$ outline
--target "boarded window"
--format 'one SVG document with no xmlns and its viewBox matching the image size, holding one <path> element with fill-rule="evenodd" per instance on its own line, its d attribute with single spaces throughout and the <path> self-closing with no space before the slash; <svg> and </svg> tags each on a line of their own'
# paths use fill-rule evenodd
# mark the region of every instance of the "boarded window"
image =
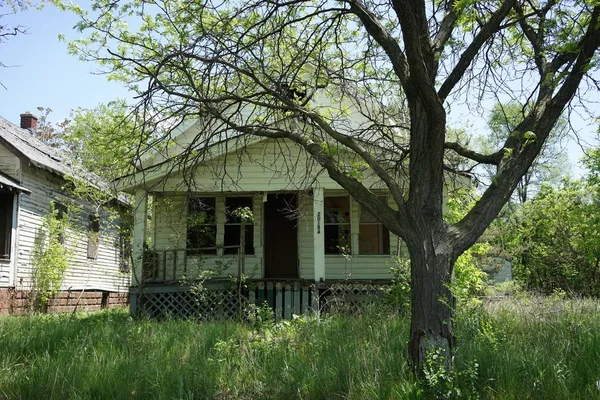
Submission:
<svg viewBox="0 0 600 400">
<path fill-rule="evenodd" d="M 351 254 L 351 241 L 350 200 L 348 196 L 341 196 L 337 197 L 324 197 L 324 213 L 325 211 L 324 226 L 325 254 Z"/>
<path fill-rule="evenodd" d="M 390 237 L 388 229 L 370 213 L 361 207 L 359 233 L 359 254 L 383 254 L 388 255 L 390 252 Z M 386 198 L 381 198 L 379 199 L 385 202 Z"/>
<path fill-rule="evenodd" d="M 11 245 L 13 216 L 14 194 L 11 192 L 7 192 L 1 191 L 0 194 L 0 260 L 6 260 L 10 259 L 11 253 Z"/>
<path fill-rule="evenodd" d="M 216 199 L 213 197 L 191 197 L 188 201 L 187 238 L 187 248 L 189 254 L 201 254 L 216 255 L 216 224 L 215 213 Z"/>
<path fill-rule="evenodd" d="M 236 216 L 235 210 L 246 207 L 252 211 L 252 197 L 226 197 L 226 221 L 224 229 L 224 254 L 238 254 L 238 247 L 228 247 L 230 246 L 240 246 L 241 217 Z M 254 243 L 253 239 L 254 227 L 252 222 L 247 221 L 245 225 L 245 247 L 244 245 L 245 254 L 254 255 Z"/>
<path fill-rule="evenodd" d="M 99 242 L 100 228 L 100 221 L 99 216 L 94 214 L 89 216 L 88 236 L 87 255 L 87 259 L 97 259 L 98 255 Z"/>
</svg>

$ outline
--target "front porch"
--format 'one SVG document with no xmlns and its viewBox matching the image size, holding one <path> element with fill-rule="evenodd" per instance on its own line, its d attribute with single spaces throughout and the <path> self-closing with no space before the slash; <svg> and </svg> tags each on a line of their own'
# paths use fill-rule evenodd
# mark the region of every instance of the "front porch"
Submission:
<svg viewBox="0 0 600 400">
<path fill-rule="evenodd" d="M 389 285 L 392 256 L 400 253 L 400 242 L 344 192 L 315 187 L 305 191 L 288 192 L 172 193 L 161 192 L 152 194 L 141 190 L 136 193 L 136 215 L 134 223 L 134 286 L 130 289 L 132 314 L 158 318 L 167 316 L 212 319 L 244 319 L 253 308 L 266 304 L 273 309 L 276 321 L 309 311 L 320 312 L 343 308 L 352 313 L 372 295 L 381 295 Z M 230 210 L 241 205 L 251 209 L 254 219 L 246 226 Z M 152 247 L 148 248 L 146 238 L 151 237 Z M 150 195 L 152 207 L 148 208 Z M 148 231 L 148 219 L 152 222 Z"/>
</svg>

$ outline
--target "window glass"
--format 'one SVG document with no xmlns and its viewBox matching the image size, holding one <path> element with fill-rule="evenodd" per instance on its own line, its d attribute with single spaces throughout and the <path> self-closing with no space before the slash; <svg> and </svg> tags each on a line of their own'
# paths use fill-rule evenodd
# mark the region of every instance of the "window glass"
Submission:
<svg viewBox="0 0 600 400">
<path fill-rule="evenodd" d="M 369 212 L 361 207 L 359 233 L 359 254 L 390 254 L 390 237 L 388 229 Z M 381 198 L 379 199 L 385 202 L 387 198 Z"/>
<path fill-rule="evenodd" d="M 216 199 L 213 197 L 193 197 L 188 200 L 187 238 L 187 248 L 189 254 L 203 254 L 216 255 L 216 223 L 215 214 Z"/>
<path fill-rule="evenodd" d="M 324 197 L 324 211 L 325 213 L 324 226 L 325 254 L 351 254 L 351 236 L 350 213 L 350 200 L 348 196 L 341 196 L 337 197 Z"/>
</svg>

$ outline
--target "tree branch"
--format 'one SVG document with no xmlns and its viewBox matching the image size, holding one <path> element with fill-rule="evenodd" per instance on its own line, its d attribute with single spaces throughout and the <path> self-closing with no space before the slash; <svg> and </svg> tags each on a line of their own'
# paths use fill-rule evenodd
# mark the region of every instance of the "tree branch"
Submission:
<svg viewBox="0 0 600 400">
<path fill-rule="evenodd" d="M 462 54 L 457 64 L 443 83 L 438 91 L 438 95 L 442 101 L 446 99 L 454 87 L 461 79 L 484 44 L 496 33 L 502 22 L 515 4 L 516 0 L 505 0 L 500 7 L 494 12 L 490 18 L 482 27 L 471 43 Z"/>
</svg>

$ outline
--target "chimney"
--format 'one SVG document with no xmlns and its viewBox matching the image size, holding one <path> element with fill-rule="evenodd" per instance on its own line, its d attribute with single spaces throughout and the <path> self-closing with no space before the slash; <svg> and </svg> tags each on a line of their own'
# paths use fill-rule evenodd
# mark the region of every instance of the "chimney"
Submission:
<svg viewBox="0 0 600 400">
<path fill-rule="evenodd" d="M 37 128 L 37 122 L 38 118 L 34 114 L 29 111 L 25 111 L 27 112 L 20 114 L 20 127 L 24 129 L 27 129 L 33 132 L 35 132 Z"/>
</svg>

